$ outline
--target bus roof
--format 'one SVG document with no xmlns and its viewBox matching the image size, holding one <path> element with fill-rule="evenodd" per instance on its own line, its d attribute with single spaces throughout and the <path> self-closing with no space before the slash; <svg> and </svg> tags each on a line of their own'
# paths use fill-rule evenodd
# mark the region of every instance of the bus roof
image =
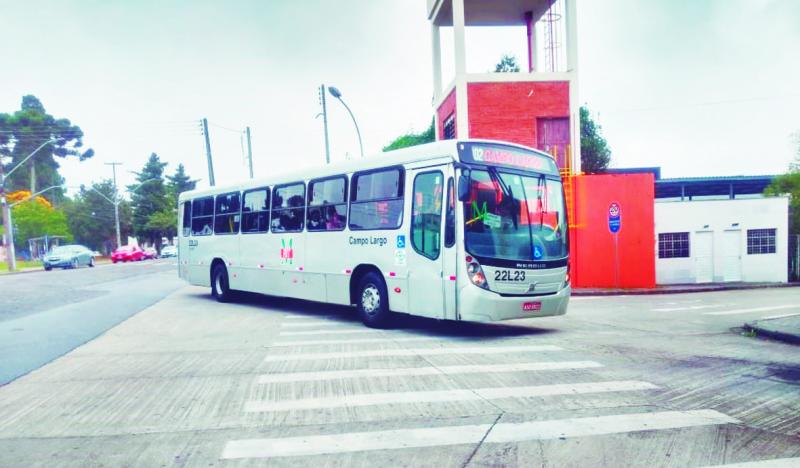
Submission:
<svg viewBox="0 0 800 468">
<path fill-rule="evenodd" d="M 435 159 L 448 158 L 456 161 L 458 157 L 457 145 L 464 142 L 491 143 L 515 147 L 543 154 L 539 150 L 521 145 L 502 141 L 475 139 L 449 139 L 380 153 L 376 155 L 368 155 L 364 158 L 333 163 L 318 167 L 280 172 L 280 167 L 276 165 L 277 172 L 267 177 L 257 178 L 244 180 L 238 183 L 209 187 L 181 193 L 179 199 L 193 198 L 222 193 L 297 181 L 305 181 L 330 176 L 380 168 L 393 165 L 400 165 Z"/>
</svg>

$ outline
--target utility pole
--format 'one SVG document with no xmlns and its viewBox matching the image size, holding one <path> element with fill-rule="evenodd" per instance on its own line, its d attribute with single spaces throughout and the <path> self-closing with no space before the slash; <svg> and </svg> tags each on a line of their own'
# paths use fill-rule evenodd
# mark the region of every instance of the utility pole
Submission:
<svg viewBox="0 0 800 468">
<path fill-rule="evenodd" d="M 324 129 L 325 152 L 326 160 L 326 164 L 330 163 L 329 141 L 328 132 L 327 114 L 326 105 L 326 100 L 325 85 L 321 84 L 319 90 L 320 100 L 322 108 L 322 113 Z"/>
<path fill-rule="evenodd" d="M 4 229 L 3 240 L 3 244 L 6 248 L 6 260 L 9 272 L 16 270 L 15 255 L 13 241 L 13 237 L 10 208 L 9 204 L 7 203 L 5 185 L 5 176 L 2 162 L 0 162 L 0 209 L 2 209 L 2 217 Z"/>
<path fill-rule="evenodd" d="M 247 150 L 247 154 L 249 166 L 249 173 L 250 179 L 254 179 L 253 166 L 252 154 L 251 139 L 251 133 L 249 125 L 246 129 Z"/>
<path fill-rule="evenodd" d="M 209 183 L 211 187 L 215 186 L 215 182 L 214 175 L 211 150 L 208 129 L 208 122 L 206 118 L 202 118 L 202 126 L 205 142 L 206 152 L 207 156 L 209 179 Z"/>
<path fill-rule="evenodd" d="M 114 196 L 114 210 L 116 230 L 116 246 L 117 248 L 121 247 L 121 236 L 119 216 L 119 211 L 118 209 L 120 200 L 119 193 L 117 185 L 116 176 L 116 166 L 123 164 L 119 162 L 111 162 L 109 163 L 105 163 L 105 165 L 110 165 L 112 168 L 114 188 L 115 191 Z"/>
</svg>

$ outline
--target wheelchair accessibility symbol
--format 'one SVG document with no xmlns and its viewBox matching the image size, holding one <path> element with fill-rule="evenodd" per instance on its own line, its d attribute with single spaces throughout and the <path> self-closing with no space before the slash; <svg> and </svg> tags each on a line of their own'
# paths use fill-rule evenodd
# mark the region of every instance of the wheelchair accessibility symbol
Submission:
<svg viewBox="0 0 800 468">
<path fill-rule="evenodd" d="M 406 246 L 405 235 L 398 235 L 396 241 L 396 247 L 399 249 L 404 249 Z"/>
</svg>

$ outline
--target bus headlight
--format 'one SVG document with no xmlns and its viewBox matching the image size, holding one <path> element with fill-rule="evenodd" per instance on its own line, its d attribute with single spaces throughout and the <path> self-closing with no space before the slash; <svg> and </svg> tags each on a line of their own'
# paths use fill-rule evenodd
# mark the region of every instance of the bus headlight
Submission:
<svg viewBox="0 0 800 468">
<path fill-rule="evenodd" d="M 488 289 L 488 284 L 485 276 L 480 265 L 474 261 L 468 261 L 473 259 L 468 256 L 467 270 L 468 276 L 473 284 L 482 288 Z"/>
</svg>

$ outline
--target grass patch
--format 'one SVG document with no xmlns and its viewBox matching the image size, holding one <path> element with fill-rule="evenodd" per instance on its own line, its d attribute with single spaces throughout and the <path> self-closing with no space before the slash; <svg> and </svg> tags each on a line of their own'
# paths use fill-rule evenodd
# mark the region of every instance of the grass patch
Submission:
<svg viewBox="0 0 800 468">
<path fill-rule="evenodd" d="M 43 265 L 38 261 L 33 261 L 19 260 L 16 262 L 17 270 L 21 270 L 27 268 L 41 267 Z M 8 273 L 8 266 L 6 262 L 0 262 L 0 273 Z"/>
</svg>

